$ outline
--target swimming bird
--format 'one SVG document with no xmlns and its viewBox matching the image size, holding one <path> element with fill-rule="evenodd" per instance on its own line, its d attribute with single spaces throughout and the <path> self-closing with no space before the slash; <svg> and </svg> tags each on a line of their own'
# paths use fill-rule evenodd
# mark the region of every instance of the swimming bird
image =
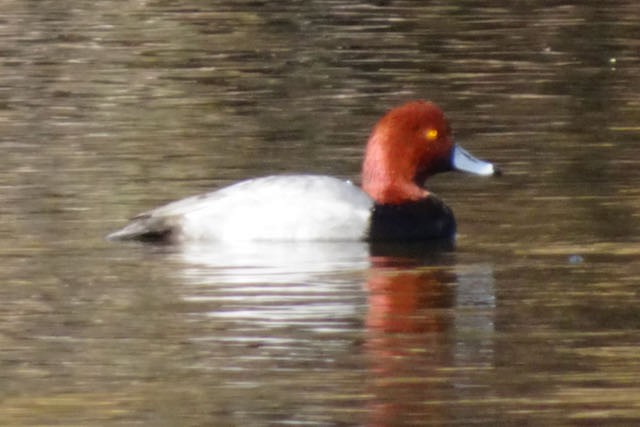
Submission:
<svg viewBox="0 0 640 427">
<path fill-rule="evenodd" d="M 374 126 L 366 145 L 360 188 L 351 182 L 328 176 L 300 174 L 269 176 L 245 180 L 217 190 L 179 200 L 135 216 L 127 226 L 107 236 L 113 240 L 131 240 L 178 243 L 195 242 L 270 240 L 317 241 L 327 240 L 418 241 L 451 238 L 455 235 L 456 223 L 451 209 L 424 186 L 426 179 L 436 173 L 457 170 L 485 176 L 498 175 L 500 170 L 492 164 L 478 159 L 453 142 L 452 131 L 442 110 L 435 103 L 420 100 L 408 102 L 389 111 Z"/>
</svg>

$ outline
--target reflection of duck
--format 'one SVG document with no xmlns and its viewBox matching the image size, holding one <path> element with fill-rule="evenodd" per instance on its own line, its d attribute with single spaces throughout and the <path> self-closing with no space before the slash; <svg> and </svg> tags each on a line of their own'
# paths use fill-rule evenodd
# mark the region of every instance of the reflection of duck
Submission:
<svg viewBox="0 0 640 427">
<path fill-rule="evenodd" d="M 441 332 L 447 329 L 447 324 L 452 320 L 441 309 L 448 309 L 453 307 L 455 303 L 455 290 L 452 285 L 455 281 L 455 275 L 445 270 L 438 269 L 393 271 L 383 269 L 378 271 L 368 280 L 369 296 L 369 309 L 367 324 L 370 329 L 387 333 L 416 333 Z"/>
<path fill-rule="evenodd" d="M 454 385 L 461 385 L 460 390 L 466 390 L 466 385 L 477 386 L 473 377 L 465 374 L 460 378 L 455 377 L 455 366 L 461 366 L 463 374 L 466 368 L 490 363 L 492 343 L 484 334 L 493 326 L 492 313 L 494 300 L 492 273 L 483 266 L 455 267 L 442 267 L 443 253 L 431 253 L 412 258 L 408 256 L 384 256 L 384 248 L 380 247 L 377 255 L 372 257 L 372 267 L 367 284 L 368 290 L 367 336 L 366 347 L 370 357 L 375 399 L 370 403 L 369 426 L 418 425 L 426 420 L 435 425 L 449 423 L 451 415 L 436 403 L 452 399 L 451 393 L 459 393 Z M 427 256 L 427 263 L 417 258 Z"/>
<path fill-rule="evenodd" d="M 175 270 L 184 285 L 181 290 L 183 301 L 198 303 L 198 310 L 205 310 L 207 317 L 229 324 L 237 324 L 240 329 L 238 338 L 247 339 L 246 333 L 256 328 L 261 330 L 255 340 L 276 340 L 283 337 L 281 328 L 287 329 L 284 337 L 301 325 L 312 330 L 320 330 L 341 325 L 351 325 L 356 319 L 360 319 L 362 308 L 365 304 L 365 296 L 362 291 L 362 281 L 369 264 L 367 243 L 358 241 L 330 242 L 213 242 L 185 245 L 178 248 L 164 246 L 173 254 L 172 259 L 181 267 Z"/>
<path fill-rule="evenodd" d="M 367 283 L 369 294 L 367 321 L 368 337 L 366 346 L 371 359 L 376 399 L 371 402 L 368 425 L 381 427 L 403 424 L 398 422 L 415 413 L 422 413 L 425 418 L 436 425 L 441 419 L 440 414 L 432 412 L 425 413 L 419 406 L 422 402 L 439 400 L 438 391 L 426 384 L 425 380 L 432 377 L 439 366 L 446 366 L 453 357 L 451 346 L 447 343 L 453 321 L 451 308 L 455 306 L 455 286 L 456 276 L 447 269 L 425 267 L 410 258 L 402 258 L 379 256 L 373 258 L 373 267 Z"/>
<path fill-rule="evenodd" d="M 352 275 L 358 279 L 369 266 L 367 243 L 357 241 L 307 242 L 243 242 L 211 242 L 186 245 L 175 252 L 175 256 L 185 265 L 181 272 L 189 283 L 212 282 L 217 284 L 226 283 L 254 284 L 259 283 L 316 283 L 321 278 L 344 275 Z M 314 288 L 320 284 L 315 284 L 308 292 L 315 292 Z"/>
<path fill-rule="evenodd" d="M 491 175 L 497 172 L 493 165 L 476 159 L 453 142 L 449 125 L 441 109 L 429 102 L 414 101 L 389 111 L 376 125 L 368 141 L 363 167 L 362 190 L 351 184 L 332 177 L 307 175 L 273 176 L 249 180 L 209 193 L 184 199 L 138 215 L 129 225 L 110 235 L 111 239 L 158 241 L 275 240 L 420 240 L 451 237 L 455 231 L 455 223 L 451 209 L 423 187 L 424 181 L 433 174 L 455 169 L 482 175 Z"/>
</svg>

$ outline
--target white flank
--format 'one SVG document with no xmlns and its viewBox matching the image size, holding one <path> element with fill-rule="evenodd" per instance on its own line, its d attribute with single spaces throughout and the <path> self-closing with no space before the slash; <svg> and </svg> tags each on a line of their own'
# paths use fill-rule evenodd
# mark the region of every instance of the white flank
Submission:
<svg viewBox="0 0 640 427">
<path fill-rule="evenodd" d="M 301 175 L 282 175 L 246 180 L 213 192 L 177 201 L 149 212 L 153 217 L 171 218 L 170 222 L 176 227 L 177 236 L 180 241 L 284 240 L 357 240 L 365 238 L 373 201 L 362 190 L 350 183 L 327 176 Z"/>
</svg>

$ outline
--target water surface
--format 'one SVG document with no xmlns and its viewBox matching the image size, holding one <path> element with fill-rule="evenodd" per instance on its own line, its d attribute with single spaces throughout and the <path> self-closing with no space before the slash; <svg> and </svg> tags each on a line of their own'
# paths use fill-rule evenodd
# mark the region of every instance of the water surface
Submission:
<svg viewBox="0 0 640 427">
<path fill-rule="evenodd" d="M 317 1 L 279 3 L 258 1 L 137 1 L 61 2 L 5 1 L 0 26 L 0 237 L 0 425 L 242 425 L 632 425 L 640 421 L 639 291 L 640 159 L 636 151 L 640 133 L 640 10 L 634 2 L 519 2 L 506 6 L 497 2 Z M 439 102 L 453 123 L 457 140 L 474 154 L 498 163 L 506 173 L 499 180 L 444 173 L 427 184 L 454 209 L 460 228 L 454 248 L 397 246 L 370 247 L 362 243 L 223 245 L 181 248 L 110 243 L 102 238 L 138 211 L 245 178 L 284 172 L 322 173 L 358 181 L 362 149 L 372 125 L 388 108 L 415 97 Z"/>
</svg>

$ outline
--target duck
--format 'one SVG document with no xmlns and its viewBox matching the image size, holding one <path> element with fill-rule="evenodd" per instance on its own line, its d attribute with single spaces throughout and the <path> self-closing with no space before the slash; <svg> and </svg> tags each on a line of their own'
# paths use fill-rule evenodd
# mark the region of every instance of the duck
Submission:
<svg viewBox="0 0 640 427">
<path fill-rule="evenodd" d="M 356 240 L 373 242 L 394 241 L 424 241 L 455 238 L 456 223 L 452 210 L 437 196 L 425 188 L 425 181 L 435 174 L 450 171 L 460 171 L 482 176 L 500 175 L 502 171 L 493 164 L 475 157 L 454 142 L 450 125 L 441 108 L 431 101 L 413 100 L 391 109 L 374 125 L 366 144 L 361 174 L 361 185 L 330 176 L 303 174 L 274 175 L 249 179 L 206 193 L 185 198 L 134 216 L 128 224 L 107 236 L 108 240 L 128 240 L 170 243 L 252 241 L 333 241 Z"/>
</svg>

